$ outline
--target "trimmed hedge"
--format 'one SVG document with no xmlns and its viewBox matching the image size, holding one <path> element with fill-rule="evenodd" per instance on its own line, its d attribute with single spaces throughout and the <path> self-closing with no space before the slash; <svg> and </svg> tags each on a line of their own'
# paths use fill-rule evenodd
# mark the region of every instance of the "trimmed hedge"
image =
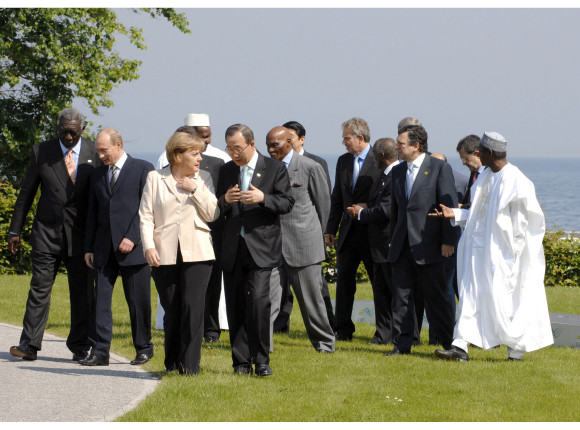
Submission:
<svg viewBox="0 0 580 430">
<path fill-rule="evenodd" d="M 580 287 L 580 239 L 577 233 L 568 234 L 561 230 L 547 230 L 543 241 L 546 263 L 545 286 L 552 286 L 558 285 Z M 31 268 L 30 257 L 30 246 L 28 242 L 31 230 L 33 215 L 36 211 L 37 197 L 28 215 L 26 224 L 21 235 L 21 249 L 18 256 L 12 256 L 7 249 L 6 237 L 9 233 L 9 227 L 13 209 L 18 193 L 8 181 L 4 180 L 0 182 L 0 234 L 4 244 L 0 248 L 0 274 L 19 274 L 30 273 Z M 336 253 L 334 248 L 326 246 L 328 259 L 322 263 L 324 276 L 328 282 L 336 282 Z M 368 281 L 368 275 L 362 262 L 357 270 L 357 281 L 361 282 Z"/>
</svg>

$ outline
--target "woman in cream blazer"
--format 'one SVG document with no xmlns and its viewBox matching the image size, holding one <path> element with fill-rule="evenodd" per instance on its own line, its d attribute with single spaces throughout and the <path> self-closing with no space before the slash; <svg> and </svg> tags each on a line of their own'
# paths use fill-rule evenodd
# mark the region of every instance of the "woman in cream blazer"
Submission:
<svg viewBox="0 0 580 430">
<path fill-rule="evenodd" d="M 212 268 L 212 262 L 215 258 L 208 224 L 220 216 L 210 174 L 199 170 L 204 143 L 199 137 L 177 132 L 167 141 L 166 152 L 170 165 L 160 170 L 150 172 L 143 191 L 140 208 L 141 235 L 145 256 L 152 269 L 152 273 L 161 303 L 165 311 L 164 319 L 165 339 L 165 366 L 168 371 L 177 370 L 183 374 L 198 374 L 203 333 L 205 294 Z"/>
</svg>

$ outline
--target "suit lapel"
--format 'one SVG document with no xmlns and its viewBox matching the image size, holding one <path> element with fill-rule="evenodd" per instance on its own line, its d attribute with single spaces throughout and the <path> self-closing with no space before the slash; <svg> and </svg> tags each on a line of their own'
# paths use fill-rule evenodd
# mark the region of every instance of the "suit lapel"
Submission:
<svg viewBox="0 0 580 430">
<path fill-rule="evenodd" d="M 374 158 L 372 154 L 372 147 L 373 146 L 369 145 L 369 150 L 360 171 L 358 177 L 359 179 L 369 173 L 369 171 L 375 167 Z M 358 191 L 360 182 L 357 178 L 357 184 L 356 182 L 353 192 L 353 196 Z M 354 161 L 355 157 L 353 155 L 353 162 L 352 164 L 354 169 Z M 351 183 L 352 181 L 352 168 L 351 170 Z"/>
<path fill-rule="evenodd" d="M 251 183 L 254 187 L 259 188 L 259 186 L 262 180 L 265 173 L 265 163 L 264 158 L 258 151 L 258 159 L 256 163 L 256 168 L 255 166 L 253 177 L 252 175 Z"/>
<path fill-rule="evenodd" d="M 426 154 L 423 162 L 420 167 L 414 182 L 409 199 L 410 201 L 417 192 L 417 190 L 421 188 L 422 184 L 427 181 L 431 172 L 432 168 L 430 160 L 430 155 Z"/>
<path fill-rule="evenodd" d="M 51 141 L 49 148 L 48 156 L 50 160 L 50 164 L 54 171 L 57 177 L 66 190 L 68 186 L 72 186 L 72 182 L 68 173 L 64 159 L 61 146 L 58 138 Z"/>
<path fill-rule="evenodd" d="M 114 189 L 115 190 L 119 189 L 122 184 L 129 175 L 130 173 L 131 166 L 133 165 L 133 161 L 132 157 L 127 154 L 127 159 L 124 164 L 122 169 L 120 171 L 116 181 Z M 110 190 L 111 192 L 112 194 L 113 190 Z M 109 184 L 109 189 L 110 189 L 110 185 Z"/>
<path fill-rule="evenodd" d="M 354 161 L 355 157 L 352 154 L 348 153 L 348 157 L 345 160 L 346 166 L 345 171 L 346 175 L 346 179 L 345 183 L 346 183 L 348 187 L 348 191 L 352 194 L 353 193 L 353 189 L 352 185 L 353 175 Z"/>
</svg>

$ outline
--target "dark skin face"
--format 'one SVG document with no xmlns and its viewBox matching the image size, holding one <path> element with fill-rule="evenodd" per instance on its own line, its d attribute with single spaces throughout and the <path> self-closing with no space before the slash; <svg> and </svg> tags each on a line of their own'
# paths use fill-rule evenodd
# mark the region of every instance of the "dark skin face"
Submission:
<svg viewBox="0 0 580 430">
<path fill-rule="evenodd" d="M 276 159 L 282 161 L 286 156 L 292 149 L 292 141 L 289 130 L 283 127 L 274 127 L 268 134 L 266 138 L 266 144 L 268 152 L 271 157 Z"/>
<path fill-rule="evenodd" d="M 199 126 L 195 128 L 197 132 L 199 137 L 203 140 L 206 146 L 211 143 L 211 127 Z"/>
<path fill-rule="evenodd" d="M 65 147 L 69 149 L 75 146 L 78 142 L 84 130 L 81 121 L 73 120 L 62 119 L 59 124 L 57 128 L 57 134 L 62 143 Z"/>
</svg>

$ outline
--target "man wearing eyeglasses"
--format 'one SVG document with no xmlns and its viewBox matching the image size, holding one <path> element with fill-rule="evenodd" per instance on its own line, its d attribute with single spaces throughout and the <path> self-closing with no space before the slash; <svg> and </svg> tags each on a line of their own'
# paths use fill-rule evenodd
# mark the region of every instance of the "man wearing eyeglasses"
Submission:
<svg viewBox="0 0 580 430">
<path fill-rule="evenodd" d="M 252 364 L 255 364 L 256 376 L 268 376 L 274 374 L 269 365 L 271 304 L 269 295 L 271 271 L 282 264 L 281 233 L 279 215 L 290 212 L 294 203 L 287 171 L 283 163 L 274 159 L 265 157 L 255 149 L 253 130 L 242 124 L 234 124 L 227 129 L 225 135 L 226 149 L 232 160 L 221 168 L 217 191 L 218 203 L 224 218 L 224 231 L 222 249 L 222 262 L 234 373 L 248 375 L 253 373 Z"/>
</svg>

